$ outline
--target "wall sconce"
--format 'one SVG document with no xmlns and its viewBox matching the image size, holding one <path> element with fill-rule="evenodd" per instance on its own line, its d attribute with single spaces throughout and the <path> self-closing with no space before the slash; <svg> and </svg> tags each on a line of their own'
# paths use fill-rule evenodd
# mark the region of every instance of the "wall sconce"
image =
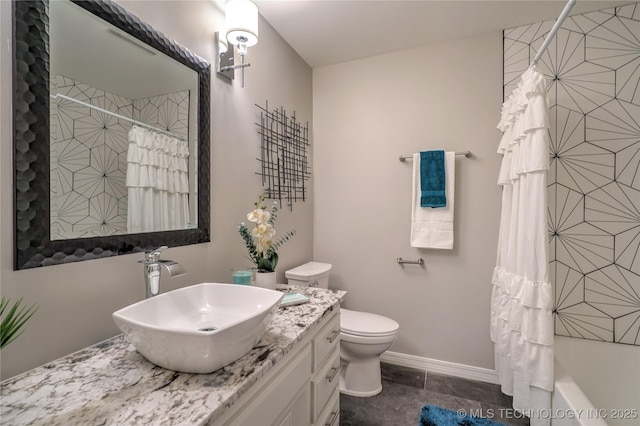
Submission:
<svg viewBox="0 0 640 426">
<path fill-rule="evenodd" d="M 245 56 L 247 52 L 247 48 L 256 45 L 258 41 L 258 10 L 256 5 L 250 0 L 227 0 L 225 7 L 225 18 L 226 36 L 224 33 L 216 32 L 216 41 L 218 61 L 217 72 L 232 81 L 234 77 L 234 70 L 241 69 L 242 73 L 242 87 L 244 87 L 244 68 L 251 65 L 245 62 Z M 238 50 L 240 56 L 241 64 L 234 64 L 234 45 Z"/>
</svg>

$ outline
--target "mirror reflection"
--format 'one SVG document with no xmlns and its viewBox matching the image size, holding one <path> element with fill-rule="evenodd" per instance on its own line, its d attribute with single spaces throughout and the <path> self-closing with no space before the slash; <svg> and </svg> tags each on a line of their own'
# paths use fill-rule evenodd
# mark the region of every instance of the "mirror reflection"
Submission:
<svg viewBox="0 0 640 426">
<path fill-rule="evenodd" d="M 149 250 L 164 245 L 179 246 L 210 241 L 209 168 L 210 108 L 210 64 L 169 39 L 114 2 L 97 0 L 35 0 L 14 2 L 14 142 L 15 270 L 87 260 Z"/>
<path fill-rule="evenodd" d="M 195 228 L 197 223 L 195 148 L 197 144 L 197 108 L 198 73 L 194 71 L 69 1 L 50 2 L 50 173 L 51 203 L 50 236 L 52 240 Z"/>
</svg>

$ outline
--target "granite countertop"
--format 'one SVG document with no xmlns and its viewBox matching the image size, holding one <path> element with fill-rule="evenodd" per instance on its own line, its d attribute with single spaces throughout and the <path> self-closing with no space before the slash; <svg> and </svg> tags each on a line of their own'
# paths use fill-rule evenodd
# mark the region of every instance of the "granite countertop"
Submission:
<svg viewBox="0 0 640 426">
<path fill-rule="evenodd" d="M 218 418 L 307 334 L 310 327 L 338 308 L 346 292 L 309 288 L 292 288 L 310 297 L 310 303 L 277 309 L 265 334 L 257 346 L 240 359 L 211 374 L 191 374 L 174 372 L 153 365 L 143 357 L 120 335 L 4 381 L 0 385 L 0 423 L 15 425 L 179 425 L 210 425 Z M 279 289 L 284 290 L 289 286 L 278 285 Z"/>
</svg>

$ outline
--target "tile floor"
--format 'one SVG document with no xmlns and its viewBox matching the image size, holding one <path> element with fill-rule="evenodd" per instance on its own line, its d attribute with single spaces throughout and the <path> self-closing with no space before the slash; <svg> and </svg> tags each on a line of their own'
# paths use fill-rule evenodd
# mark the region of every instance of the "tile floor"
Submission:
<svg viewBox="0 0 640 426">
<path fill-rule="evenodd" d="M 417 425 L 421 407 L 426 404 L 431 404 L 456 411 L 462 409 L 478 413 L 482 412 L 484 417 L 492 417 L 493 420 L 509 426 L 529 426 L 529 419 L 517 418 L 511 407 L 511 398 L 501 393 L 498 385 L 437 374 L 390 364 L 382 363 L 381 368 L 383 384 L 383 391 L 375 396 L 367 398 L 352 397 L 340 394 L 340 426 L 392 426 Z"/>
</svg>

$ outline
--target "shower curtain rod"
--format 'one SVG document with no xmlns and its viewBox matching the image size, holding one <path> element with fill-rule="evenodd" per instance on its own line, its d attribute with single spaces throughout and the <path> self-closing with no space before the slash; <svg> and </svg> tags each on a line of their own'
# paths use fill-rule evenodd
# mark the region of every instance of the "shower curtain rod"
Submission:
<svg viewBox="0 0 640 426">
<path fill-rule="evenodd" d="M 530 64 L 530 66 L 536 65 L 542 55 L 546 50 L 549 44 L 555 35 L 573 7 L 576 1 L 577 0 L 569 0 L 547 36 L 534 58 Z"/>
<path fill-rule="evenodd" d="M 54 95 L 51 95 L 51 98 L 56 99 L 60 98 L 63 99 L 80 104 L 84 106 L 98 111 L 132 123 L 140 126 L 148 128 L 157 132 L 165 134 L 182 141 L 186 141 L 187 140 L 183 137 L 175 134 L 169 131 L 163 130 L 139 121 L 133 119 L 110 111 L 93 105 L 62 94 L 58 94 Z"/>
<path fill-rule="evenodd" d="M 455 155 L 462 155 L 466 157 L 466 158 L 470 158 L 472 154 L 471 151 L 466 151 L 464 152 L 455 152 Z M 410 160 L 414 157 L 411 155 L 401 155 L 399 158 L 400 163 L 401 162 L 405 162 L 408 158 Z"/>
</svg>

